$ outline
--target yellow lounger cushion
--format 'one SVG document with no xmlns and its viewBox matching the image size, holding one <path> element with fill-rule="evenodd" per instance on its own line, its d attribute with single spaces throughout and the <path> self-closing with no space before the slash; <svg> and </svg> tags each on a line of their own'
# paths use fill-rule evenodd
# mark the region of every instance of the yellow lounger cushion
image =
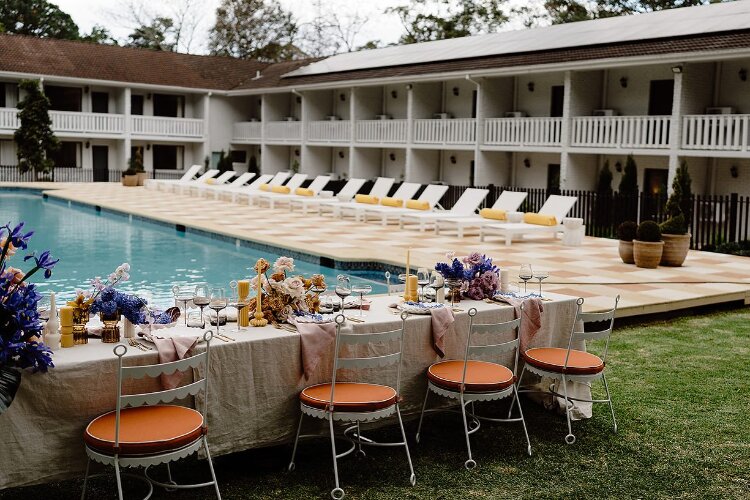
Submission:
<svg viewBox="0 0 750 500">
<path fill-rule="evenodd" d="M 291 190 L 288 186 L 272 186 L 271 188 L 271 192 L 275 193 L 284 194 L 288 194 L 292 191 Z"/>
<path fill-rule="evenodd" d="M 355 196 L 355 200 L 357 203 L 374 204 L 378 204 L 379 202 L 379 198 L 375 196 L 362 194 L 358 194 Z"/>
<path fill-rule="evenodd" d="M 271 191 L 271 187 L 269 184 L 265 183 L 264 183 L 259 186 L 259 190 L 269 192 Z"/>
<path fill-rule="evenodd" d="M 217 179 L 211 178 L 209 178 L 205 180 L 205 184 L 211 185 L 215 184 L 216 180 Z"/>
<path fill-rule="evenodd" d="M 381 205 L 385 206 L 394 207 L 402 207 L 404 203 L 402 199 L 386 197 L 384 197 L 381 201 Z"/>
<path fill-rule="evenodd" d="M 428 201 L 423 201 L 411 199 L 406 201 L 406 206 L 408 209 L 423 210 L 430 210 L 430 205 Z"/>
<path fill-rule="evenodd" d="M 553 226 L 557 225 L 556 216 L 533 213 L 525 213 L 523 220 L 525 223 L 538 225 L 549 226 Z"/>
<path fill-rule="evenodd" d="M 299 187 L 301 188 L 296 188 L 295 193 L 296 195 L 305 196 L 314 196 L 315 192 L 311 189 L 307 188 L 303 188 Z"/>
<path fill-rule="evenodd" d="M 506 220 L 506 211 L 501 209 L 484 208 L 479 211 L 480 216 L 486 219 L 501 220 Z"/>
</svg>

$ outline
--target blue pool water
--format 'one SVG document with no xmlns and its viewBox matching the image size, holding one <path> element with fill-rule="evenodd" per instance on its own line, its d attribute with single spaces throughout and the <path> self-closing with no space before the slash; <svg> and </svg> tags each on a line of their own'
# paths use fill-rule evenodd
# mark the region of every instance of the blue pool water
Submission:
<svg viewBox="0 0 750 500">
<path fill-rule="evenodd" d="M 241 246 L 200 234 L 179 232 L 175 228 L 104 212 L 96 212 L 93 207 L 69 206 L 64 202 L 44 198 L 36 194 L 0 190 L 0 223 L 26 221 L 26 229 L 35 231 L 28 251 L 49 249 L 55 258 L 60 259 L 50 280 L 35 276 L 33 280 L 45 291 L 54 290 L 65 298 L 71 297 L 76 288 L 88 288 L 88 281 L 95 276 L 105 277 L 124 261 L 131 265 L 131 279 L 117 288 L 133 292 L 146 292 L 143 296 L 150 296 L 152 304 L 164 307 L 173 304 L 171 287 L 176 284 L 207 283 L 212 286 L 223 286 L 229 292 L 228 281 L 249 277 L 249 270 L 258 258 L 263 257 L 272 262 L 280 255 L 263 250 Z M 336 276 L 343 273 L 373 285 L 373 293 L 385 293 L 386 288 L 382 280 L 383 272 L 359 270 L 339 270 L 295 258 L 296 271 L 307 276 L 316 273 L 324 274 L 330 287 L 335 282 Z M 21 258 L 13 258 L 15 266 L 25 268 Z"/>
</svg>

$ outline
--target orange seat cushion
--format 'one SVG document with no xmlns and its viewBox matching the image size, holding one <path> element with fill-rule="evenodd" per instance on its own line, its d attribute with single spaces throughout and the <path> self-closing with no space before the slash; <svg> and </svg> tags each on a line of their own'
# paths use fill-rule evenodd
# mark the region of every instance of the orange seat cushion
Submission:
<svg viewBox="0 0 750 500">
<path fill-rule="evenodd" d="M 389 407 L 396 403 L 397 393 L 393 388 L 381 385 L 362 383 L 342 383 L 335 384 L 334 403 L 334 410 L 353 412 L 364 412 L 373 411 Z M 325 410 L 330 403 L 331 383 L 321 384 L 305 388 L 300 395 L 300 399 L 303 404 L 311 407 Z"/>
<path fill-rule="evenodd" d="M 536 367 L 546 370 L 558 373 L 577 374 L 583 375 L 596 374 L 600 372 L 604 369 L 604 362 L 596 355 L 583 351 L 575 350 L 571 350 L 567 368 L 565 370 L 565 361 L 567 353 L 567 349 L 561 348 L 532 348 L 523 353 L 523 357 L 526 362 Z"/>
<path fill-rule="evenodd" d="M 502 365 L 489 362 L 469 360 L 466 369 L 465 392 L 489 392 L 502 390 L 512 385 L 514 381 L 514 376 L 511 370 Z M 428 379 L 438 386 L 449 390 L 460 391 L 460 387 L 463 377 L 464 361 L 460 360 L 446 361 L 435 363 L 428 370 Z"/>
<path fill-rule="evenodd" d="M 122 409 L 120 416 L 120 455 L 141 455 L 161 453 L 178 449 L 191 443 L 200 438 L 203 432 L 203 418 L 200 412 L 189 408 L 173 405 L 157 405 Z M 115 452 L 115 431 L 116 411 L 111 411 L 96 418 L 88 425 L 84 433 L 84 441 L 90 448 L 112 456 Z"/>
</svg>

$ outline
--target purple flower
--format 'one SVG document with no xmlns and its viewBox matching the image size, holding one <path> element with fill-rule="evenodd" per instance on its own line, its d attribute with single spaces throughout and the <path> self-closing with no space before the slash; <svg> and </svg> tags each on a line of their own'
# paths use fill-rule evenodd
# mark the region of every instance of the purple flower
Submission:
<svg viewBox="0 0 750 500">
<path fill-rule="evenodd" d="M 50 278 L 52 274 L 52 270 L 59 261 L 59 259 L 53 259 L 48 250 L 44 250 L 37 258 L 36 253 L 28 255 L 24 258 L 24 262 L 34 258 L 35 263 L 35 267 L 25 275 L 28 277 L 40 269 L 44 269 L 44 275 L 46 279 Z"/>
<path fill-rule="evenodd" d="M 477 266 L 481 264 L 484 260 L 484 256 L 478 252 L 473 252 L 467 256 L 463 258 L 464 263 L 473 266 Z"/>
<path fill-rule="evenodd" d="M 11 244 L 18 249 L 27 249 L 28 242 L 33 235 L 33 231 L 24 234 L 23 231 L 24 223 L 22 222 L 11 229 L 10 222 L 4 226 L 0 228 L 0 235 L 7 231 L 6 244 Z"/>
</svg>

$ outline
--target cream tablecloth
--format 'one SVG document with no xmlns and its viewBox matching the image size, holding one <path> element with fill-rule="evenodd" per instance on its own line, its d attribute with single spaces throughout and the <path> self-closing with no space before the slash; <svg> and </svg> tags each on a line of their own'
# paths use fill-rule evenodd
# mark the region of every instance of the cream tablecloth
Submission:
<svg viewBox="0 0 750 500">
<path fill-rule="evenodd" d="M 0 417 L 0 488 L 40 483 L 82 476 L 86 461 L 82 438 L 83 431 L 91 419 L 115 407 L 116 359 L 112 352 L 113 345 L 90 339 L 88 345 L 57 351 L 54 356 L 55 367 L 47 374 L 24 374 L 20 389 L 10 409 Z M 326 355 L 307 383 L 302 376 L 299 335 L 268 326 L 231 334 L 237 342 L 212 341 L 209 426 L 209 442 L 214 456 L 251 448 L 291 442 L 299 415 L 298 394 L 305 385 L 331 381 L 331 355 Z M 425 370 L 439 359 L 431 346 L 431 318 L 427 316 L 410 316 L 406 325 L 402 376 L 403 414 L 412 416 L 419 412 L 426 385 Z M 555 301 L 545 302 L 542 327 L 531 343 L 531 347 L 554 346 L 565 347 L 575 315 L 575 298 L 554 296 Z M 513 309 L 509 306 L 472 301 L 463 301 L 455 323 L 446 337 L 446 359 L 462 359 L 468 328 L 467 308 L 476 307 L 479 311 L 477 322 L 507 321 L 513 318 Z M 365 323 L 348 323 L 354 332 L 385 331 L 399 326 L 400 318 L 390 313 L 386 306 L 395 299 L 388 297 L 373 297 L 373 303 Z M 143 352 L 131 347 L 125 359 L 126 364 L 148 364 L 157 362 L 157 352 Z M 380 383 L 395 383 L 395 371 L 379 370 L 371 376 Z M 132 389 L 141 390 L 156 389 L 158 381 L 145 379 L 136 382 Z M 576 408 L 577 418 L 590 417 L 590 405 Z M 590 396 L 589 387 L 578 385 L 573 396 Z M 197 329 L 187 329 L 184 333 L 199 334 Z"/>
</svg>

